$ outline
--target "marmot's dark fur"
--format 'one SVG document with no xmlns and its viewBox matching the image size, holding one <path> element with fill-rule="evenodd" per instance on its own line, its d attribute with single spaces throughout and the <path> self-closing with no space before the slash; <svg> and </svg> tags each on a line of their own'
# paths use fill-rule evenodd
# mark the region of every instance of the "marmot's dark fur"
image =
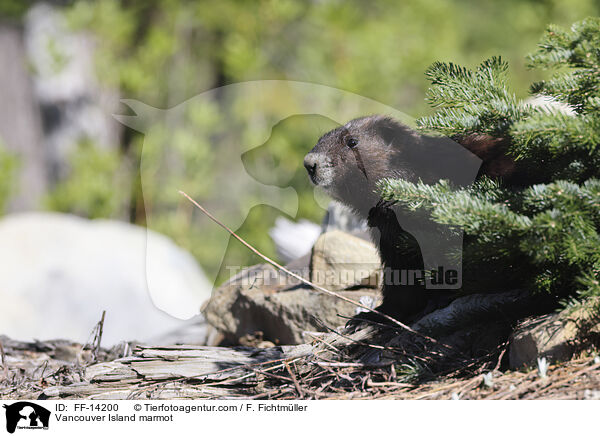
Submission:
<svg viewBox="0 0 600 436">
<path fill-rule="evenodd" d="M 419 245 L 414 237 L 402 228 L 406 223 L 423 218 L 404 213 L 400 219 L 399 212 L 383 202 L 377 193 L 376 183 L 383 178 L 400 178 L 414 182 L 421 180 L 432 185 L 442 179 L 449 179 L 454 185 L 465 186 L 473 182 L 478 173 L 502 179 L 504 183 L 515 186 L 530 184 L 525 170 L 506 154 L 506 143 L 501 140 L 482 135 L 473 135 L 456 139 L 461 145 L 447 138 L 422 135 L 389 117 L 370 116 L 356 119 L 323 135 L 304 159 L 304 164 L 313 183 L 321 187 L 333 197 L 350 207 L 359 215 L 367 220 L 385 268 L 392 271 L 407 270 L 423 270 L 423 261 Z M 405 284 L 389 284 L 383 283 L 383 304 L 377 309 L 404 322 L 423 312 L 434 293 L 439 299 L 440 291 L 426 291 L 423 283 Z"/>
</svg>

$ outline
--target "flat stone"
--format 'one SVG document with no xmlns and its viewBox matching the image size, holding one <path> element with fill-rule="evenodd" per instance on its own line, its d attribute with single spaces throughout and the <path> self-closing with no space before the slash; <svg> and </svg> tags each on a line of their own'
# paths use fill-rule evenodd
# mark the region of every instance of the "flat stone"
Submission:
<svg viewBox="0 0 600 436">
<path fill-rule="evenodd" d="M 335 291 L 360 286 L 378 288 L 381 281 L 381 263 L 377 248 L 371 242 L 341 231 L 331 231 L 321 235 L 313 247 L 311 262 L 311 281 L 327 289 Z"/>
<path fill-rule="evenodd" d="M 545 358 L 551 361 L 563 361 L 571 358 L 579 341 L 584 339 L 587 334 L 600 330 L 596 313 L 594 308 L 597 304 L 596 300 L 591 300 L 575 311 L 567 308 L 559 313 L 550 314 L 528 319 L 521 323 L 515 330 L 510 338 L 509 355 L 509 363 L 511 368 L 516 369 L 524 365 L 528 366 L 537 365 L 537 358 Z"/>
<path fill-rule="evenodd" d="M 279 273 L 271 265 L 265 264 L 249 268 L 215 290 L 211 298 L 202 310 L 209 323 L 222 333 L 229 342 L 238 343 L 240 338 L 260 332 L 265 340 L 281 344 L 299 344 L 312 339 L 304 333 L 310 331 L 324 332 L 345 324 L 347 320 L 357 313 L 357 307 L 342 300 L 307 287 L 291 283 L 289 277 Z M 374 306 L 378 304 L 379 291 L 370 287 L 349 291 L 338 291 L 339 294 L 356 301 L 372 301 Z"/>
</svg>

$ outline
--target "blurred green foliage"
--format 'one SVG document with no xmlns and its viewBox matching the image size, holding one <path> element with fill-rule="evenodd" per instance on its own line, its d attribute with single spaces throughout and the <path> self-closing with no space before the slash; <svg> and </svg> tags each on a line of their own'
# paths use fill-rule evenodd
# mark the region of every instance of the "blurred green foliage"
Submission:
<svg viewBox="0 0 600 436">
<path fill-rule="evenodd" d="M 600 6 L 596 0 L 552 0 L 460 1 L 440 0 L 316 1 L 266 0 L 246 2 L 236 0 L 180 2 L 172 0 L 150 0 L 143 2 L 120 0 L 77 1 L 64 10 L 73 28 L 90 32 L 96 37 L 96 73 L 104 85 L 118 89 L 121 95 L 160 108 L 170 108 L 206 90 L 232 83 L 251 80 L 280 79 L 304 81 L 340 88 L 393 106 L 416 117 L 431 114 L 424 99 L 428 85 L 423 71 L 435 61 L 451 61 L 470 67 L 493 55 L 500 55 L 511 64 L 510 83 L 518 96 L 526 96 L 529 82 L 546 79 L 543 72 L 526 70 L 524 54 L 533 50 L 540 35 L 549 22 L 564 25 L 600 12 Z M 146 136 L 143 159 L 145 171 L 161 173 L 157 162 L 164 162 L 160 144 L 167 141 L 176 152 L 174 177 L 147 183 L 136 169 L 142 159 L 142 136 L 129 131 L 123 138 L 119 159 L 131 162 L 127 190 L 111 181 L 117 162 L 101 153 L 95 156 L 88 150 L 74 159 L 72 177 L 52 192 L 48 205 L 54 209 L 72 211 L 92 217 L 124 215 L 114 208 L 122 207 L 133 222 L 147 223 L 149 212 L 153 218 L 152 228 L 162 231 L 193 252 L 207 270 L 214 271 L 220 266 L 211 249 L 213 235 L 199 234 L 190 218 L 190 212 L 178 206 L 177 189 L 183 189 L 193 196 L 213 195 L 207 206 L 218 208 L 219 198 L 226 194 L 213 175 L 227 169 L 227 120 L 220 119 L 215 112 L 191 109 L 185 129 L 156 127 L 151 140 Z M 319 221 L 324 211 L 317 206 L 301 166 L 302 158 L 321 134 L 332 128 L 331 123 L 291 119 L 275 128 L 269 147 L 271 156 L 245 157 L 256 168 L 277 166 L 280 174 L 292 173 L 288 184 L 296 189 L 300 198 L 298 217 Z M 270 207 L 255 207 L 238 233 L 269 255 L 275 254 L 267 233 L 277 213 Z M 236 242 L 228 247 L 229 264 L 253 264 L 259 260 Z M 251 117 L 252 108 L 242 107 L 240 117 Z M 287 103 L 271 95 L 275 109 Z M 251 140 L 254 134 L 250 127 L 242 136 Z M 126 206 L 120 197 L 125 193 L 132 195 Z M 209 125 L 213 136 L 201 134 Z M 265 176 L 270 173 L 263 169 L 255 173 Z M 280 184 L 276 177 L 267 183 Z"/>
<path fill-rule="evenodd" d="M 3 17 L 4 19 L 15 20 L 21 18 L 35 1 L 31 0 L 0 0 L 0 17 Z"/>
<path fill-rule="evenodd" d="M 1 137 L 0 139 L 0 215 L 4 213 L 7 204 L 14 192 L 15 180 L 19 163 L 17 157 L 5 149 Z"/>
<path fill-rule="evenodd" d="M 121 206 L 125 203 L 127 190 L 122 189 L 127 185 L 129 175 L 120 170 L 121 162 L 119 154 L 109 150 L 101 150 L 88 141 L 81 141 L 71 154 L 69 160 L 71 171 L 68 177 L 57 184 L 49 195 L 45 199 L 45 206 L 51 210 L 82 215 L 91 218 L 117 217 Z"/>
</svg>

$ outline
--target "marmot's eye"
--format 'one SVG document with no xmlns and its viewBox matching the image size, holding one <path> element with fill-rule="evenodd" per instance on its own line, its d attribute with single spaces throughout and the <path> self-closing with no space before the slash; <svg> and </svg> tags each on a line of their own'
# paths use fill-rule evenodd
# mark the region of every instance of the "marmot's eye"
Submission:
<svg viewBox="0 0 600 436">
<path fill-rule="evenodd" d="M 350 147 L 348 148 L 353 148 L 358 145 L 358 140 L 352 137 L 351 137 L 346 140 L 346 146 Z"/>
</svg>

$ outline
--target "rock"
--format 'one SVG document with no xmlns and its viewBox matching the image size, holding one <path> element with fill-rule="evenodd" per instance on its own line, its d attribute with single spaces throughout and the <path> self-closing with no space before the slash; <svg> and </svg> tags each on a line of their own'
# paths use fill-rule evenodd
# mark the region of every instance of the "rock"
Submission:
<svg viewBox="0 0 600 436">
<path fill-rule="evenodd" d="M 528 319 L 522 322 L 515 330 L 510 338 L 509 355 L 509 363 L 511 368 L 515 369 L 526 365 L 530 366 L 536 364 L 538 358 L 545 358 L 552 361 L 560 361 L 570 359 L 575 351 L 578 343 L 591 333 L 600 333 L 600 326 L 597 311 L 597 302 L 591 300 L 577 310 L 566 309 L 559 313 L 550 314 Z"/>
<path fill-rule="evenodd" d="M 338 230 L 353 234 L 368 234 L 368 228 L 366 220 L 363 219 L 357 215 L 348 207 L 336 201 L 331 201 L 328 206 L 326 214 L 322 223 L 322 233 Z"/>
<path fill-rule="evenodd" d="M 556 113 L 569 116 L 575 116 L 576 113 L 572 106 L 565 103 L 559 101 L 554 97 L 538 94 L 533 96 L 526 99 L 525 102 L 527 104 L 540 109 L 544 112 L 549 113 Z"/>
<path fill-rule="evenodd" d="M 284 217 L 278 217 L 273 228 L 269 230 L 269 234 L 275 244 L 279 259 L 285 262 L 289 262 L 310 253 L 313 245 L 319 236 L 321 232 L 320 226 L 307 220 L 301 220 L 294 222 Z"/>
<path fill-rule="evenodd" d="M 336 201 L 331 201 L 328 206 L 326 214 L 320 226 L 307 220 L 300 220 L 297 222 L 290 221 L 284 217 L 278 217 L 273 228 L 269 230 L 269 234 L 275 244 L 278 255 L 281 260 L 285 262 L 289 262 L 305 255 L 310 252 L 318 237 L 323 233 L 339 230 L 361 238 L 370 241 L 370 236 L 366 221 L 354 213 L 346 206 Z"/>
<path fill-rule="evenodd" d="M 330 290 L 338 290 L 361 286 L 378 287 L 381 279 L 381 264 L 378 251 L 374 244 L 358 237 L 339 231 L 333 231 L 322 234 L 313 247 L 311 262 L 311 281 Z"/>
<path fill-rule="evenodd" d="M 260 331 L 261 339 L 280 344 L 297 344 L 310 340 L 310 336 L 305 337 L 304 331 L 327 331 L 327 327 L 334 328 L 345 324 L 349 318 L 355 315 L 357 307 L 351 304 L 309 288 L 300 286 L 288 277 L 277 272 L 271 265 L 263 264 L 246 269 L 214 291 L 212 297 L 204 307 L 203 312 L 208 322 L 225 335 L 226 340 L 237 344 L 241 338 L 247 335 L 255 335 Z M 375 289 L 360 289 L 351 291 L 340 291 L 339 294 L 357 301 L 362 297 L 369 297 L 375 302 L 379 297 L 379 291 Z"/>
<path fill-rule="evenodd" d="M 201 314 L 181 323 L 181 326 L 167 332 L 162 332 L 158 335 L 149 338 L 146 342 L 155 346 L 164 346 L 185 344 L 188 345 L 217 345 L 221 338 L 217 331 L 208 324 Z"/>
<path fill-rule="evenodd" d="M 102 344 L 108 346 L 124 340 L 144 341 L 188 325 L 185 319 L 198 315 L 200 305 L 210 296 L 211 286 L 190 254 L 181 249 L 165 236 L 127 223 L 104 220 L 92 221 L 69 215 L 46 213 L 28 213 L 5 216 L 0 222 L 0 333 L 22 340 L 63 338 L 85 343 L 103 311 L 107 310 Z"/>
<path fill-rule="evenodd" d="M 277 346 L 273 342 L 269 341 L 265 341 L 263 337 L 264 333 L 261 331 L 257 331 L 252 335 L 248 334 L 243 336 L 239 339 L 239 344 L 246 347 L 265 348 L 270 348 Z"/>
</svg>

